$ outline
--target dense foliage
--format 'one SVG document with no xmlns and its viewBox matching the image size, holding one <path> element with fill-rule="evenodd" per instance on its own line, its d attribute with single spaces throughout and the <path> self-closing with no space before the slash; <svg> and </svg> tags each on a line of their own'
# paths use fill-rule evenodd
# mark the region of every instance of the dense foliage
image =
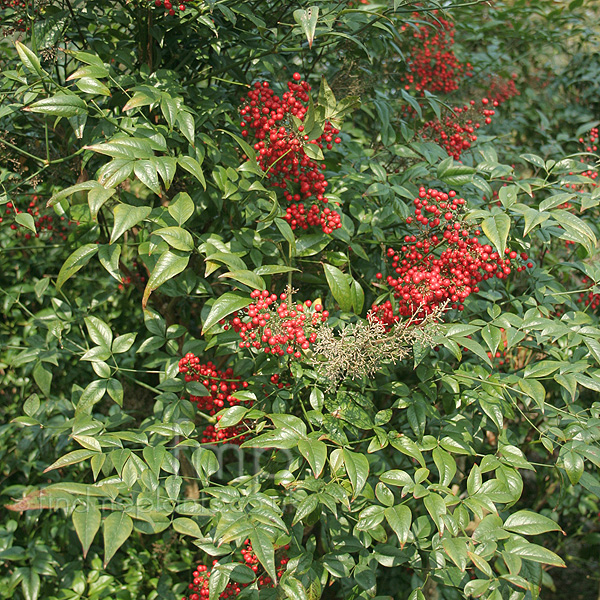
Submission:
<svg viewBox="0 0 600 600">
<path fill-rule="evenodd" d="M 208 0 L 57 0 L 53 2 L 2 0 L 0 9 L 0 183 L 1 405 L 0 446 L 3 516 L 0 525 L 0 598 L 100 598 L 345 600 L 362 598 L 527 600 L 557 590 L 557 598 L 591 597 L 598 585 L 600 469 L 600 268 L 598 264 L 599 11 L 594 2 L 535 0 L 479 2 Z"/>
</svg>

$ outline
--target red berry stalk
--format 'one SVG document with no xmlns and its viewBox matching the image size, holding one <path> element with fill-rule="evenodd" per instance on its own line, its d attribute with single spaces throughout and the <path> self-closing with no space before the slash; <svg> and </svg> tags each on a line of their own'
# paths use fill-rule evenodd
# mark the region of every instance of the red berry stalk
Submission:
<svg viewBox="0 0 600 600">
<path fill-rule="evenodd" d="M 322 171 L 326 168 L 324 164 L 319 165 L 308 157 L 305 151 L 306 146 L 311 144 L 323 149 L 332 149 L 334 143 L 338 144 L 342 140 L 336 135 L 340 132 L 327 121 L 323 133 L 312 141 L 302 124 L 296 128 L 292 117 L 304 122 L 308 108 L 310 85 L 296 72 L 293 76 L 294 81 L 288 82 L 288 90 L 280 97 L 275 94 L 268 82 L 256 82 L 252 90 L 243 98 L 240 113 L 243 119 L 241 123 L 243 136 L 254 142 L 258 163 L 273 186 L 281 189 L 285 199 L 289 204 L 284 218 L 293 229 L 306 229 L 310 226 L 320 226 L 324 232 L 329 234 L 341 226 L 339 213 L 322 206 L 328 203 L 325 193 L 328 184 Z M 309 207 L 306 203 L 313 202 Z"/>
<path fill-rule="evenodd" d="M 233 395 L 237 390 L 248 387 L 248 383 L 233 375 L 233 371 L 230 367 L 224 371 L 220 370 L 210 361 L 205 364 L 200 364 L 200 359 L 192 353 L 187 353 L 179 362 L 179 372 L 184 374 L 185 382 L 198 381 L 209 390 L 210 395 L 204 396 L 190 396 L 190 401 L 195 404 L 199 410 L 212 417 L 222 409 L 238 405 L 242 402 Z M 205 443 L 219 443 L 227 441 L 227 443 L 240 444 L 247 438 L 244 434 L 248 429 L 242 424 L 217 430 L 213 424 L 208 425 L 203 431 L 200 442 Z"/>
<path fill-rule="evenodd" d="M 243 311 L 236 312 L 231 321 L 231 326 L 241 336 L 240 348 L 254 348 L 280 357 L 286 355 L 298 359 L 302 358 L 302 351 L 307 351 L 317 339 L 317 327 L 328 319 L 329 313 L 319 304 L 314 304 L 309 300 L 303 304 L 287 302 L 289 296 L 283 292 L 279 297 L 280 303 L 276 294 L 271 294 L 267 291 L 254 290 L 250 295 L 255 301 Z"/>
<path fill-rule="evenodd" d="M 402 77 L 406 88 L 424 96 L 424 91 L 448 93 L 458 90 L 460 81 L 463 77 L 472 75 L 470 64 L 462 65 L 457 58 L 453 50 L 455 30 L 454 24 L 438 15 L 438 11 L 432 11 L 436 18 L 420 26 L 417 31 L 406 25 L 402 26 L 401 31 L 413 31 L 412 36 L 413 40 L 406 60 L 410 71 Z M 413 18 L 423 21 L 422 14 L 413 13 Z"/>
<path fill-rule="evenodd" d="M 517 263 L 518 256 L 516 251 L 507 248 L 503 257 L 488 244 L 482 244 L 479 239 L 481 232 L 472 228 L 459 220 L 459 213 L 466 202 L 453 191 L 447 193 L 422 187 L 415 202 L 415 217 L 406 218 L 408 224 L 419 224 L 415 235 L 406 235 L 399 251 L 389 247 L 386 255 L 391 262 L 391 272 L 385 280 L 396 300 L 396 310 L 389 300 L 380 305 L 373 305 L 372 311 L 379 320 L 389 327 L 399 321 L 401 317 L 423 317 L 439 308 L 464 310 L 464 302 L 468 296 L 479 291 L 480 282 L 492 278 L 504 279 L 515 269 L 522 272 L 526 265 Z M 520 260 L 527 261 L 527 254 L 521 253 Z M 383 279 L 382 274 L 377 274 L 377 279 Z M 533 267 L 533 263 L 527 263 L 527 267 Z"/>
<path fill-rule="evenodd" d="M 193 581 L 187 586 L 191 593 L 187 596 L 183 596 L 182 600 L 206 600 L 209 596 L 209 580 L 211 572 L 206 565 L 199 564 L 193 574 Z M 260 564 L 258 559 L 252 549 L 250 541 L 246 539 L 245 546 L 241 551 L 242 559 L 252 570 L 257 576 L 257 584 L 259 589 L 268 588 L 273 588 L 274 584 L 270 577 L 265 573 Z M 249 584 L 241 584 L 230 581 L 219 597 L 222 600 L 235 597 Z M 285 570 L 288 560 L 286 552 L 289 548 L 289 544 L 282 548 L 281 555 L 277 557 L 277 575 L 281 576 Z M 218 565 L 218 560 L 212 560 L 212 566 Z"/>
</svg>

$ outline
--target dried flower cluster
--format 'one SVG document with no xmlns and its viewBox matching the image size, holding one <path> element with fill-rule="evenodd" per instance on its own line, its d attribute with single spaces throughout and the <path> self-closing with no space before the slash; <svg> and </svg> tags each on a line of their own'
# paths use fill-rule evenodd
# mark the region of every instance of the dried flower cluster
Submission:
<svg viewBox="0 0 600 600">
<path fill-rule="evenodd" d="M 317 342 L 313 347 L 315 367 L 318 374 L 331 382 L 331 387 L 335 387 L 339 382 L 348 377 L 355 378 L 370 377 L 386 363 L 394 363 L 406 357 L 414 345 L 432 346 L 435 336 L 439 334 L 438 325 L 446 309 L 445 305 L 438 305 L 432 312 L 419 311 L 408 320 L 397 323 L 389 329 L 372 312 L 368 313 L 366 322 L 362 321 L 346 327 L 336 335 L 330 327 L 321 328 Z"/>
</svg>

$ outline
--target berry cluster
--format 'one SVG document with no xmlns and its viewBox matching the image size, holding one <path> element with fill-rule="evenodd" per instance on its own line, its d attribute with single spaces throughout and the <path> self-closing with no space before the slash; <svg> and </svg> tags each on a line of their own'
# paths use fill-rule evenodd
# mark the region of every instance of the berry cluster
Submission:
<svg viewBox="0 0 600 600">
<path fill-rule="evenodd" d="M 325 193 L 328 184 L 322 171 L 326 168 L 309 158 L 305 151 L 307 145 L 314 145 L 321 149 L 330 149 L 341 142 L 339 131 L 328 122 L 325 123 L 323 133 L 314 140 L 309 139 L 309 131 L 304 131 L 304 124 L 294 127 L 293 116 L 302 122 L 306 116 L 311 86 L 305 81 L 301 81 L 301 75 L 294 72 L 293 81 L 288 82 L 288 90 L 281 98 L 274 93 L 268 82 L 257 82 L 243 99 L 240 111 L 243 137 L 250 137 L 254 142 L 258 163 L 273 186 L 282 189 L 284 197 L 290 204 L 283 218 L 289 222 L 292 229 L 306 229 L 311 225 L 320 225 L 325 233 L 330 233 L 341 226 L 339 215 L 327 207 L 323 210 L 322 205 L 328 202 Z M 310 208 L 305 207 L 302 201 L 312 201 Z"/>
<path fill-rule="evenodd" d="M 424 138 L 429 139 L 445 148 L 449 156 L 459 161 L 462 152 L 470 148 L 477 139 L 476 131 L 481 127 L 481 121 L 486 124 L 490 124 L 495 113 L 495 109 L 499 104 L 497 100 L 491 101 L 487 98 L 482 98 L 480 106 L 474 99 L 462 106 L 454 107 L 451 113 L 445 115 L 443 119 L 433 119 L 425 123 L 420 133 Z"/>
<path fill-rule="evenodd" d="M 187 586 L 191 593 L 187 596 L 183 596 L 182 600 L 207 600 L 209 596 L 209 581 L 211 572 L 206 565 L 199 564 L 193 574 L 193 581 Z M 245 563 L 257 576 L 258 589 L 267 588 L 272 588 L 274 585 L 270 577 L 263 572 L 258 559 L 252 548 L 250 541 L 246 540 L 241 551 L 242 558 Z M 224 600 L 235 597 L 249 584 L 241 584 L 231 581 L 227 585 L 224 591 L 220 594 L 219 599 Z M 285 545 L 277 558 L 277 575 L 281 576 L 285 570 L 287 564 L 289 560 L 286 553 L 289 549 L 289 545 Z M 216 559 L 211 562 L 214 567 L 219 562 Z"/>
<path fill-rule="evenodd" d="M 580 293 L 577 301 L 581 304 L 595 311 L 600 307 L 600 293 L 594 293 L 591 289 Z M 582 280 L 582 284 L 591 286 L 593 282 L 585 275 Z"/>
<path fill-rule="evenodd" d="M 450 93 L 458 89 L 460 80 L 465 76 L 471 77 L 471 64 L 462 65 L 458 60 L 453 50 L 455 29 L 453 23 L 445 19 L 433 11 L 436 20 L 430 20 L 423 24 L 413 34 L 413 40 L 407 58 L 409 72 L 402 76 L 406 90 L 411 90 L 423 96 L 425 90 L 434 93 L 438 92 Z M 412 13 L 414 18 L 423 23 L 423 17 L 418 13 Z M 404 25 L 400 31 L 408 31 L 410 26 Z"/>
<path fill-rule="evenodd" d="M 565 184 L 565 188 L 570 188 L 576 191 L 586 191 L 588 187 L 593 188 L 598 187 L 599 183 L 597 180 L 600 173 L 591 164 L 586 164 L 587 169 L 583 172 L 579 172 L 576 174 L 588 178 L 590 183 L 585 184 L 579 183 Z M 579 138 L 579 143 L 582 145 L 585 152 L 594 153 L 598 151 L 599 130 L 596 126 L 590 130 L 587 139 Z M 586 163 L 586 157 L 582 157 L 579 162 Z M 570 171 L 569 175 L 573 175 L 574 173 Z"/>
<path fill-rule="evenodd" d="M 5 35 L 9 35 L 15 31 L 26 31 L 26 21 L 23 17 L 26 13 L 28 8 L 32 12 L 37 12 L 37 8 L 35 7 L 33 2 L 29 2 L 25 0 L 0 0 L 0 26 L 3 27 Z M 15 19 L 5 19 L 4 11 L 14 12 Z"/>
<path fill-rule="evenodd" d="M 447 193 L 422 187 L 415 201 L 415 217 L 407 217 L 407 224 L 418 223 L 419 230 L 416 235 L 406 235 L 399 252 L 392 248 L 387 249 L 387 258 L 391 261 L 392 273 L 386 277 L 385 282 L 391 289 L 395 303 L 389 300 L 380 305 L 373 305 L 372 310 L 375 316 L 389 328 L 403 317 L 423 317 L 437 309 L 445 307 L 463 310 L 465 300 L 470 294 L 478 292 L 480 282 L 495 277 L 503 280 L 515 269 L 519 271 L 533 267 L 533 263 L 523 263 L 528 259 L 527 255 L 507 248 L 504 258 L 489 245 L 480 243 L 481 231 L 472 229 L 459 219 L 466 202 L 453 191 Z M 376 279 L 383 280 L 383 274 L 377 273 Z"/>
<path fill-rule="evenodd" d="M 46 211 L 43 204 L 38 204 L 41 199 L 38 195 L 32 195 L 25 212 L 21 210 L 12 202 L 6 203 L 5 215 L 17 215 L 24 212 L 29 214 L 33 217 L 36 230 L 35 234 L 31 233 L 23 226 L 15 222 L 10 224 L 10 229 L 17 231 L 25 230 L 23 237 L 29 241 L 32 237 L 41 238 L 47 241 L 66 241 L 69 231 L 68 227 L 74 223 L 70 221 L 66 221 L 66 217 L 59 217 L 52 212 Z M 0 217 L 0 223 L 3 223 L 3 217 Z"/>
<path fill-rule="evenodd" d="M 513 97 L 520 94 L 515 85 L 515 81 L 517 74 L 513 73 L 510 80 L 497 76 L 493 77 L 488 90 L 487 95 L 491 100 L 499 105 Z"/>
<path fill-rule="evenodd" d="M 187 353 L 179 362 L 179 372 L 184 374 L 185 382 L 198 381 L 209 390 L 210 395 L 204 396 L 190 396 L 190 401 L 195 404 L 199 410 L 213 417 L 221 409 L 240 404 L 240 400 L 232 396 L 236 390 L 248 387 L 248 383 L 235 376 L 231 367 L 222 372 L 210 361 L 205 364 L 200 364 L 200 359 L 192 353 Z M 204 430 L 201 437 L 201 443 L 221 443 L 225 441 L 229 443 L 240 444 L 247 438 L 244 434 L 247 428 L 242 424 L 217 430 L 214 425 L 210 424 Z"/>
<path fill-rule="evenodd" d="M 329 315 L 328 311 L 324 310 L 321 304 L 313 303 L 309 300 L 304 303 L 293 304 L 286 293 L 282 293 L 279 297 L 280 303 L 276 294 L 271 294 L 267 291 L 254 290 L 250 295 L 255 301 L 242 312 L 235 313 L 231 321 L 231 326 L 241 337 L 240 348 L 248 348 L 263 349 L 264 353 L 280 356 L 288 355 L 299 360 L 304 352 L 317 340 L 317 327 L 326 321 Z M 225 328 L 230 327 L 226 323 Z"/>
<path fill-rule="evenodd" d="M 182 12 L 186 10 L 185 3 L 189 0 L 176 0 L 175 5 L 169 0 L 149 0 L 158 8 L 164 5 L 165 13 L 173 16 L 176 14 L 176 9 Z"/>
</svg>

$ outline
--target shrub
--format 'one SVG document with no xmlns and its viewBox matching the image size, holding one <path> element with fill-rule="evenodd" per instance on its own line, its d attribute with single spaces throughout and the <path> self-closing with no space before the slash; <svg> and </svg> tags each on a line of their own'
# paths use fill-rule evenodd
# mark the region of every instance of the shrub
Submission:
<svg viewBox="0 0 600 600">
<path fill-rule="evenodd" d="M 598 546 L 600 340 L 597 254 L 598 174 L 596 99 L 588 84 L 597 40 L 588 24 L 598 8 L 576 0 L 560 10 L 548 1 L 448 5 L 325 1 L 313 6 L 272 1 L 87 2 L 63 0 L 53 3 L 4 3 L 1 14 L 0 154 L 3 338 L 1 365 L 4 424 L 0 429 L 6 512 L 1 529 L 0 558 L 8 567 L 0 596 L 19 598 L 284 598 L 535 599 L 566 564 L 566 543 Z M 561 65 L 577 56 L 575 76 Z"/>
</svg>

